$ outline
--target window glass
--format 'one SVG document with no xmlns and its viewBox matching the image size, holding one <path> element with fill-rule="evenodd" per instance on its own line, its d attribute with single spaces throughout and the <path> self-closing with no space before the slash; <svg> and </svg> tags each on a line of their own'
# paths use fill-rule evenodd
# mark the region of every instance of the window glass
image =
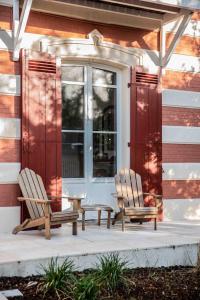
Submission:
<svg viewBox="0 0 200 300">
<path fill-rule="evenodd" d="M 116 89 L 111 88 L 101 87 L 97 86 L 99 87 L 93 87 L 93 130 L 96 131 L 115 131 L 116 129 Z"/>
<path fill-rule="evenodd" d="M 101 69 L 95 68 L 93 68 L 93 84 L 111 85 L 116 85 L 116 73 L 114 72 L 109 71 Z"/>
<path fill-rule="evenodd" d="M 62 69 L 62 80 L 65 81 L 84 82 L 84 67 L 82 66 L 63 66 Z"/>
<path fill-rule="evenodd" d="M 62 127 L 63 129 L 72 130 L 83 130 L 84 126 L 84 86 L 80 85 L 76 85 L 64 84 L 62 87 Z"/>
<path fill-rule="evenodd" d="M 117 143 L 116 134 L 115 134 L 94 133 L 93 136 L 93 177 L 113 177 L 116 173 L 116 149 Z"/>
<path fill-rule="evenodd" d="M 82 133 L 71 132 L 69 133 L 63 132 L 62 135 L 62 176 L 65 178 L 83 178 L 84 176 L 84 134 Z"/>
</svg>

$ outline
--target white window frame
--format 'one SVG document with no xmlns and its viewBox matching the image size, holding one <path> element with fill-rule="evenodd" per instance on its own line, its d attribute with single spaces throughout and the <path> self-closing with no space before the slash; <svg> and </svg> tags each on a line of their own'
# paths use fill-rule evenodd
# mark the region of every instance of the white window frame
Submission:
<svg viewBox="0 0 200 300">
<path fill-rule="evenodd" d="M 121 113 L 120 115 L 121 107 L 121 71 L 118 69 L 108 65 L 93 63 L 83 62 L 79 61 L 79 62 L 74 61 L 67 63 L 63 63 L 62 66 L 84 66 L 84 83 L 80 82 L 62 81 L 62 83 L 71 84 L 84 85 L 84 99 L 86 99 L 85 104 L 85 110 L 86 114 L 84 118 L 84 130 L 62 130 L 62 132 L 84 132 L 84 178 L 62 178 L 63 183 L 89 183 L 87 182 L 94 183 L 107 183 L 114 182 L 114 177 L 92 177 L 93 169 L 93 158 L 92 154 L 88 156 L 88 151 L 94 151 L 92 146 L 93 142 L 91 139 L 90 142 L 88 137 L 86 128 L 88 129 L 90 125 L 89 124 L 88 120 L 91 116 L 91 122 L 92 120 L 92 111 L 89 111 L 88 107 L 88 103 L 92 110 L 92 87 L 94 86 L 116 87 L 116 94 L 117 116 L 117 127 L 115 132 L 117 137 L 117 156 L 116 154 L 117 172 L 121 163 L 121 149 L 120 145 L 121 135 L 120 129 L 121 119 Z M 116 73 L 116 79 L 117 85 L 104 85 L 100 84 L 90 85 L 87 83 L 88 81 L 92 83 L 92 68 L 99 68 L 105 70 L 111 71 Z M 90 131 L 90 137 L 92 138 L 94 132 L 91 126 Z M 88 149 L 88 147 L 92 147 L 91 149 Z M 90 172 L 88 171 L 90 168 Z"/>
</svg>

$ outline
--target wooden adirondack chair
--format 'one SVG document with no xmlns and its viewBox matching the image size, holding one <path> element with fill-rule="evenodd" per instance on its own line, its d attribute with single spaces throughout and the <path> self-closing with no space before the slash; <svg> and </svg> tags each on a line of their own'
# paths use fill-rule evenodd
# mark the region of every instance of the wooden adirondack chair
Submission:
<svg viewBox="0 0 200 300">
<path fill-rule="evenodd" d="M 79 198 L 73 200 L 73 211 L 67 211 L 67 210 L 59 212 L 52 212 L 50 204 L 52 203 L 52 200 L 49 200 L 41 177 L 32 170 L 27 168 L 24 168 L 19 175 L 18 180 L 23 196 L 18 198 L 19 201 L 25 201 L 31 218 L 25 220 L 23 223 L 15 227 L 12 234 L 17 234 L 18 232 L 29 228 L 38 227 L 38 229 L 45 227 L 45 235 L 46 239 L 51 239 L 50 229 L 51 225 L 59 225 L 65 223 L 72 222 L 72 234 L 77 236 L 77 220 L 79 216 L 77 208 L 78 208 L 78 202 Z M 50 197 L 55 200 L 58 197 Z"/>
<path fill-rule="evenodd" d="M 120 212 L 116 214 L 113 222 L 113 226 L 117 220 L 122 220 L 122 231 L 124 231 L 125 221 L 125 217 L 129 217 L 131 220 L 134 219 L 139 220 L 140 224 L 142 221 L 141 220 L 146 218 L 150 219 L 154 219 L 154 229 L 157 229 L 158 205 L 158 199 L 162 198 L 162 196 L 149 193 L 143 193 L 142 188 L 141 180 L 141 176 L 130 169 L 122 169 L 115 177 L 116 194 L 114 195 L 117 199 Z M 152 196 L 155 200 L 155 207 L 144 207 L 144 195 Z"/>
</svg>

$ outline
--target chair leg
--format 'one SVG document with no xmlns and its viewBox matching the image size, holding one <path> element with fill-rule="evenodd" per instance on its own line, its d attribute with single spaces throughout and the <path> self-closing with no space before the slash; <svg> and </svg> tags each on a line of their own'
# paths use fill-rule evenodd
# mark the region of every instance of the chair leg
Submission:
<svg viewBox="0 0 200 300">
<path fill-rule="evenodd" d="M 85 211 L 83 211 L 82 214 L 82 231 L 85 231 Z"/>
<path fill-rule="evenodd" d="M 27 219 L 22 223 L 23 224 L 18 225 L 14 228 L 12 232 L 13 234 L 17 234 L 18 232 L 23 231 L 26 227 L 26 226 L 29 222 L 31 220 Z"/>
<path fill-rule="evenodd" d="M 110 229 L 111 217 L 111 212 L 109 209 L 108 213 L 107 224 L 107 228 Z"/>
<path fill-rule="evenodd" d="M 77 235 L 77 221 L 76 221 L 72 223 L 72 233 L 73 235 Z"/>
<path fill-rule="evenodd" d="M 154 221 L 154 230 L 157 230 L 157 218 L 155 218 Z"/>
<path fill-rule="evenodd" d="M 116 221 L 123 219 L 122 218 L 123 212 L 119 212 L 117 213 L 116 213 L 112 222 L 112 225 L 115 225 Z"/>
<path fill-rule="evenodd" d="M 50 216 L 46 216 L 45 219 L 45 235 L 46 239 L 50 240 L 51 239 L 50 224 Z"/>
<path fill-rule="evenodd" d="M 101 210 L 98 210 L 98 226 L 102 225 L 101 224 Z"/>
</svg>

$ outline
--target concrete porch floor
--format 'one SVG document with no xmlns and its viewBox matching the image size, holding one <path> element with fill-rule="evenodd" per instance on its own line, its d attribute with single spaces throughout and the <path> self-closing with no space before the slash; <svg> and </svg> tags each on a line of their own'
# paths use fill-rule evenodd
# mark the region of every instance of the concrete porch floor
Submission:
<svg viewBox="0 0 200 300">
<path fill-rule="evenodd" d="M 180 265 L 196 265 L 200 238 L 200 222 L 192 222 L 186 221 L 184 222 L 163 222 L 158 224 L 158 231 L 153 231 L 153 223 L 146 223 L 142 225 L 126 223 L 126 232 L 121 232 L 121 225 L 117 224 L 108 231 L 105 224 L 100 227 L 91 222 L 87 223 L 85 233 L 81 229 L 81 223 L 78 227 L 78 236 L 71 236 L 71 225 L 67 224 L 61 228 L 52 230 L 52 236 L 51 240 L 45 240 L 43 231 L 30 231 L 22 232 L 17 235 L 5 234 L 0 234 L 0 276 L 24 276 L 41 273 L 41 265 L 47 265 L 51 257 L 58 257 L 61 262 L 67 257 L 72 258 L 78 270 L 94 267 L 100 255 L 112 252 L 119 252 L 120 256 L 127 260 L 130 268 L 143 267 L 154 267 Z"/>
</svg>

